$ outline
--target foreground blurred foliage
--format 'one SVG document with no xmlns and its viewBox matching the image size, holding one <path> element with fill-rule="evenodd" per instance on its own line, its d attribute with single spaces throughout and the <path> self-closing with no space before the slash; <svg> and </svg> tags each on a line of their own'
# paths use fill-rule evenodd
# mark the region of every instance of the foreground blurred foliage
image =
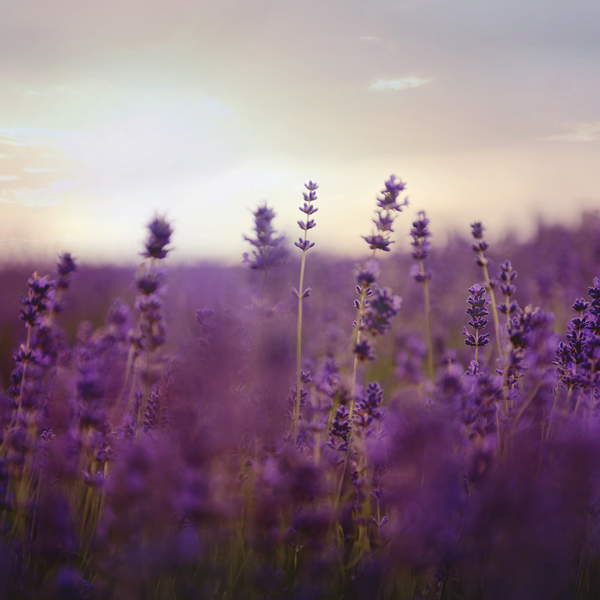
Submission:
<svg viewBox="0 0 600 600">
<path fill-rule="evenodd" d="M 305 270 L 313 291 L 304 313 L 301 370 L 297 373 L 296 318 L 303 285 L 290 296 L 299 268 L 272 229 L 273 212 L 266 205 L 255 212 L 270 229 L 257 223 L 250 269 L 209 266 L 164 268 L 172 228 L 160 216 L 151 221 L 141 263 L 133 275 L 128 269 L 80 267 L 64 254 L 54 274 L 42 277 L 25 267 L 6 266 L 0 274 L 0 372 L 3 390 L 0 400 L 0 597 L 26 599 L 358 598 L 371 599 L 579 599 L 600 597 L 600 281 L 600 218 L 590 213 L 576 229 L 540 225 L 535 237 L 524 244 L 507 239 L 473 260 L 472 239 L 452 238 L 444 248 L 418 246 L 419 270 L 411 269 L 414 257 L 392 253 L 374 267 L 312 254 Z M 492 290 L 498 301 L 498 330 L 486 328 Z M 429 223 L 422 212 L 413 227 L 413 239 L 423 241 Z M 377 339 L 377 360 L 369 360 L 373 339 Z M 482 280 L 483 256 L 492 280 Z M 375 234 L 365 240 L 385 251 Z M 462 328 L 472 324 L 465 344 Z"/>
</svg>

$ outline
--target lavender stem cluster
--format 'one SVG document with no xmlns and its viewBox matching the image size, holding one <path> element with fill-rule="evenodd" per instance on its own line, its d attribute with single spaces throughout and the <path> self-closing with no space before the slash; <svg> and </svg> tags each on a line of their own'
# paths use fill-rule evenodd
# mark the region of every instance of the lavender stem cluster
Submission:
<svg viewBox="0 0 600 600">
<path fill-rule="evenodd" d="M 496 311 L 506 315 L 501 357 L 490 346 L 490 289 L 478 283 L 469 287 L 464 347 L 453 349 L 462 327 L 466 273 L 459 272 L 469 253 L 459 244 L 448 244 L 443 252 L 429 253 L 429 221 L 422 212 L 413 226 L 414 255 L 393 257 L 406 276 L 413 260 L 430 261 L 440 282 L 434 292 L 440 313 L 436 342 L 446 346 L 432 378 L 425 360 L 426 346 L 418 330 L 421 304 L 417 293 L 400 298 L 381 284 L 380 263 L 372 257 L 354 273 L 357 298 L 353 308 L 345 299 L 348 274 L 335 259 L 315 256 L 311 320 L 299 324 L 294 348 L 294 303 L 286 294 L 294 269 L 282 267 L 269 292 L 278 303 L 265 317 L 263 342 L 250 350 L 255 372 L 253 385 L 242 384 L 248 361 L 246 308 L 252 294 L 238 268 L 173 266 L 166 289 L 163 264 L 171 252 L 172 227 L 163 216 L 151 220 L 142 250 L 143 260 L 128 291 L 122 269 L 87 266 L 79 271 L 71 255 L 61 254 L 54 274 L 30 276 L 18 266 L 0 271 L 0 291 L 15 302 L 0 303 L 0 329 L 4 346 L 14 350 L 0 361 L 4 388 L 0 393 L 0 598 L 43 600 L 115 600 L 119 598 L 188 598 L 412 600 L 590 599 L 600 597 L 600 277 L 584 288 L 590 270 L 598 271 L 596 230 L 590 217 L 579 230 L 540 226 L 537 239 L 515 247 L 523 309 L 516 302 L 516 272 L 508 260 L 501 264 L 496 286 L 503 298 Z M 260 207 L 252 262 L 266 274 L 275 265 L 260 252 L 274 246 L 273 211 Z M 308 182 L 302 208 L 303 258 L 312 245 L 306 232 L 314 228 L 316 184 Z M 378 206 L 379 235 L 386 236 L 396 209 Z M 474 228 L 478 261 L 489 267 L 481 224 Z M 404 316 L 402 336 L 389 335 L 401 305 Z M 356 318 L 350 354 L 343 325 Z M 382 202 L 399 205 L 387 183 Z M 297 295 L 300 311 L 306 292 L 302 275 Z M 13 278 L 25 289 L 20 305 Z M 547 303 L 557 316 L 535 305 L 535 300 Z M 112 290 L 123 288 L 123 300 L 110 297 Z M 303 325 L 310 344 L 299 345 Z M 565 294 L 573 298 L 572 311 L 563 303 Z M 374 340 L 381 356 L 372 364 Z"/>
</svg>

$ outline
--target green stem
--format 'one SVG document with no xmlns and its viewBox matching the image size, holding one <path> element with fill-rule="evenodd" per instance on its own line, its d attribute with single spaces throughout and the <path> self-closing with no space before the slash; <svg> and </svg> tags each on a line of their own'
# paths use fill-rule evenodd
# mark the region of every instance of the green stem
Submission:
<svg viewBox="0 0 600 600">
<path fill-rule="evenodd" d="M 487 266 L 487 260 L 484 255 L 482 250 L 479 250 L 480 262 L 482 268 L 487 291 L 488 291 L 492 307 L 492 311 L 495 331 L 496 349 L 499 357 L 503 356 L 502 355 L 499 332 L 500 328 L 496 302 L 494 292 L 491 286 Z"/>
<path fill-rule="evenodd" d="M 350 401 L 349 418 L 350 430 L 348 436 L 350 437 L 352 433 L 352 423 L 355 391 L 358 367 L 358 357 L 356 353 L 354 353 L 353 369 L 351 383 L 350 393 L 351 397 Z M 360 294 L 360 302 L 358 310 L 358 315 L 356 325 L 356 334 L 353 341 L 352 349 L 360 342 L 361 334 L 360 325 L 362 318 L 366 296 L 366 289 L 362 287 Z M 349 449 L 345 452 L 344 466 L 343 464 L 342 474 L 339 482 L 334 504 L 334 514 L 337 509 L 341 495 L 346 469 L 348 459 Z"/>
<path fill-rule="evenodd" d="M 297 370 L 296 393 L 296 404 L 294 430 L 294 445 L 297 445 L 301 395 L 301 354 L 303 305 L 302 303 L 304 290 L 303 290 L 306 256 L 306 250 L 303 250 L 300 273 L 298 296 L 298 310 L 297 333 Z M 307 236 L 307 232 L 305 229 L 305 241 Z"/>
<path fill-rule="evenodd" d="M 430 297 L 427 278 L 423 282 L 426 320 L 426 333 L 428 349 L 428 369 L 429 377 L 433 382 L 434 376 L 433 349 L 431 331 L 431 322 Z M 421 275 L 425 275 L 425 271 L 422 259 L 419 259 L 418 262 Z"/>
<path fill-rule="evenodd" d="M 23 363 L 23 372 L 22 376 L 17 410 L 15 418 L 15 424 L 18 423 L 18 419 L 20 414 L 22 404 L 23 394 L 26 378 L 26 371 L 29 359 Z M 26 350 L 26 355 L 30 349 L 31 331 L 32 327 L 27 327 Z"/>
</svg>

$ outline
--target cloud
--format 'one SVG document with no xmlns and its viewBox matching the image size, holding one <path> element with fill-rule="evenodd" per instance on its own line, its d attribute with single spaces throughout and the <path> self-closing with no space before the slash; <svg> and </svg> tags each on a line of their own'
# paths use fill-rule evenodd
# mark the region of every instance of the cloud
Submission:
<svg viewBox="0 0 600 600">
<path fill-rule="evenodd" d="M 28 143 L 18 140 L 0 135 L 0 144 L 2 145 L 19 146 L 23 146 L 32 145 Z"/>
<path fill-rule="evenodd" d="M 569 127 L 572 131 L 568 133 L 542 137 L 541 139 L 546 140 L 566 142 L 586 142 L 600 140 L 600 122 L 575 123 L 571 123 Z"/>
<path fill-rule="evenodd" d="M 80 183 L 80 164 L 66 156 L 68 152 L 67 144 L 71 138 L 68 132 L 58 130 L 25 128 L 17 129 L 0 128 L 0 149 L 10 149 L 10 155 L 6 155 L 2 163 L 2 174 L 0 178 L 0 203 L 28 206 L 46 206 L 58 204 L 63 200 L 63 193 Z"/>
<path fill-rule="evenodd" d="M 406 89 L 411 89 L 419 87 L 431 81 L 431 78 L 407 77 L 399 79 L 378 79 L 369 86 L 370 91 L 396 91 Z"/>
<path fill-rule="evenodd" d="M 27 189 L 29 188 L 6 190 L 0 190 L 0 202 L 11 203 L 17 203 L 26 206 L 48 206 L 58 204 L 63 200 L 61 194 L 81 183 L 79 180 L 60 180 L 51 183 L 47 188 L 37 189 Z"/>
<path fill-rule="evenodd" d="M 378 37 L 370 36 L 364 36 L 359 38 L 359 41 L 374 42 L 378 42 L 380 41 Z"/>
</svg>

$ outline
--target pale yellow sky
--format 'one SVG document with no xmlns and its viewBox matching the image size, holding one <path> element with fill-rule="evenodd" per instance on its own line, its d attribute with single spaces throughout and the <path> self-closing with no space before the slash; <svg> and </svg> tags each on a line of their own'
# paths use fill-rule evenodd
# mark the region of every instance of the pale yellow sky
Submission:
<svg viewBox="0 0 600 600">
<path fill-rule="evenodd" d="M 69 251 L 85 260 L 136 260 L 144 226 L 156 211 L 167 214 L 175 224 L 174 245 L 180 258 L 226 258 L 235 261 L 246 248 L 241 236 L 252 228 L 251 209 L 265 199 L 277 210 L 276 227 L 295 238 L 303 183 L 311 179 L 319 183 L 317 226 L 312 237 L 320 249 L 359 254 L 364 250 L 360 235 L 368 233 L 377 193 L 392 172 L 407 182 L 410 207 L 397 222 L 396 239 L 404 245 L 415 212 L 426 209 L 436 237 L 454 229 L 468 234 L 471 221 L 483 220 L 491 237 L 500 236 L 508 226 L 525 235 L 539 216 L 549 221 L 576 222 L 583 209 L 600 208 L 600 4 L 590 0 L 513 0 L 491 3 L 462 0 L 195 0 L 32 0 L 0 3 L 0 243 L 8 256 Z"/>
</svg>

